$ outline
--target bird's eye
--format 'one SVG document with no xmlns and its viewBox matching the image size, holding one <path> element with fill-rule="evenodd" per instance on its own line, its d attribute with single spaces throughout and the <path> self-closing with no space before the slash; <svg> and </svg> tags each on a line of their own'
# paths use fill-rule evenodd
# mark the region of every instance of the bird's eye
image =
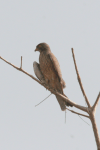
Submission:
<svg viewBox="0 0 100 150">
<path fill-rule="evenodd" d="M 39 45 L 38 44 L 38 48 L 41 48 L 43 46 Z"/>
</svg>

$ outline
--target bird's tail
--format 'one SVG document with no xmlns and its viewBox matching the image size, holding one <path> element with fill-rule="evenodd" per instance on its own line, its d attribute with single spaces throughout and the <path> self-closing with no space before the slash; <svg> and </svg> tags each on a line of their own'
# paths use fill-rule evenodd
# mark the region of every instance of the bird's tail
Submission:
<svg viewBox="0 0 100 150">
<path fill-rule="evenodd" d="M 66 106 L 67 106 L 70 107 L 68 106 L 73 107 L 73 105 L 72 105 L 68 102 L 64 101 L 63 98 L 62 98 L 58 95 L 56 95 L 56 97 L 60 106 L 62 111 L 65 111 L 66 110 Z M 63 95 L 66 97 L 67 97 L 64 93 Z"/>
<path fill-rule="evenodd" d="M 59 95 L 56 95 L 56 97 L 60 106 L 62 111 L 65 111 L 66 109 L 65 101 L 63 101 L 63 97 L 62 99 Z"/>
<path fill-rule="evenodd" d="M 69 106 L 72 107 L 74 106 L 68 102 L 65 101 L 65 105 L 69 107 Z M 64 93 L 63 94 L 64 96 L 68 98 Z"/>
</svg>

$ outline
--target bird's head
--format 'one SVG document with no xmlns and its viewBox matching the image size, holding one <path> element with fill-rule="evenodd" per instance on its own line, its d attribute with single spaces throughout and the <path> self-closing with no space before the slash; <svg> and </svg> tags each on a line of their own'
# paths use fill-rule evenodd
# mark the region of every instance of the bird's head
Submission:
<svg viewBox="0 0 100 150">
<path fill-rule="evenodd" d="M 35 51 L 43 52 L 44 51 L 49 51 L 50 49 L 49 45 L 45 43 L 41 43 L 37 45 Z"/>
</svg>

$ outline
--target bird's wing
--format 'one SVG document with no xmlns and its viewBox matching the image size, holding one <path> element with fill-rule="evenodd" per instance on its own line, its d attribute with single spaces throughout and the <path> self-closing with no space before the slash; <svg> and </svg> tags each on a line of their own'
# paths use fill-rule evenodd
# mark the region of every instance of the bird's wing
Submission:
<svg viewBox="0 0 100 150">
<path fill-rule="evenodd" d="M 48 53 L 48 58 L 51 63 L 53 70 L 58 77 L 60 82 L 62 80 L 62 76 L 60 68 L 60 66 L 57 59 L 53 54 L 54 53 L 50 53 L 49 55 Z"/>
<path fill-rule="evenodd" d="M 40 81 L 43 81 L 44 79 L 43 75 L 40 69 L 40 65 L 35 61 L 34 60 L 33 65 L 34 72 L 37 77 Z"/>
</svg>

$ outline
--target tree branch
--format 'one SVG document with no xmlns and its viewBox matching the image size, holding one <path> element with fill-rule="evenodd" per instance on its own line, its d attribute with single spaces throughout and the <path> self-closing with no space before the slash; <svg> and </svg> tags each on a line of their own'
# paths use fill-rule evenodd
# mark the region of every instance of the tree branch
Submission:
<svg viewBox="0 0 100 150">
<path fill-rule="evenodd" d="M 90 113 L 89 117 L 90 115 L 90 119 L 92 124 L 93 129 L 96 142 L 98 149 L 99 150 L 100 150 L 100 140 L 98 130 L 96 123 L 95 117 L 93 113 Z"/>
<path fill-rule="evenodd" d="M 10 65 L 16 69 L 24 73 L 29 76 L 40 84 L 42 85 L 42 83 L 37 79 L 22 69 L 12 64 L 0 56 L 0 60 L 1 59 L 6 62 L 6 63 Z"/>
<path fill-rule="evenodd" d="M 88 112 L 88 111 L 87 107 L 81 106 L 75 103 L 69 99 L 67 98 L 63 95 L 57 92 L 56 92 L 48 87 L 37 79 L 25 71 L 23 69 L 16 66 L 12 64 L 0 56 L 0 60 L 1 59 L 6 62 L 6 63 L 10 65 L 16 69 L 24 73 L 36 81 L 47 89 L 52 93 L 58 95 L 64 99 L 65 101 L 70 103 L 75 107 L 86 112 Z"/>
<path fill-rule="evenodd" d="M 79 75 L 78 69 L 76 63 L 74 52 L 74 49 L 72 47 L 72 54 L 74 62 L 76 72 L 78 81 L 82 92 L 86 102 L 89 108 L 91 107 L 91 106 L 86 95 L 82 84 L 81 79 Z"/>
<path fill-rule="evenodd" d="M 21 64 L 20 68 L 22 69 L 22 55 L 21 58 Z"/>
<path fill-rule="evenodd" d="M 95 115 L 96 110 L 100 97 L 100 91 L 95 102 L 93 106 L 92 107 L 92 108 Z"/>
<path fill-rule="evenodd" d="M 51 96 L 52 93 L 43 100 L 34 106 L 36 107 L 46 100 L 47 98 Z"/>
<path fill-rule="evenodd" d="M 100 140 L 97 127 L 94 115 L 95 113 L 96 107 L 98 103 L 100 96 L 100 92 L 97 98 L 95 103 L 94 104 L 92 108 L 91 106 L 86 95 L 82 84 L 81 79 L 79 75 L 79 74 L 76 63 L 75 58 L 74 51 L 72 47 L 72 52 L 74 63 L 77 76 L 78 81 L 82 92 L 86 102 L 88 106 L 87 111 L 89 115 L 89 117 L 91 121 L 93 129 L 96 142 L 98 150 L 100 150 Z"/>
<path fill-rule="evenodd" d="M 86 117 L 90 119 L 89 116 L 76 112 L 67 108 L 65 108 L 75 114 L 80 115 Z"/>
</svg>

